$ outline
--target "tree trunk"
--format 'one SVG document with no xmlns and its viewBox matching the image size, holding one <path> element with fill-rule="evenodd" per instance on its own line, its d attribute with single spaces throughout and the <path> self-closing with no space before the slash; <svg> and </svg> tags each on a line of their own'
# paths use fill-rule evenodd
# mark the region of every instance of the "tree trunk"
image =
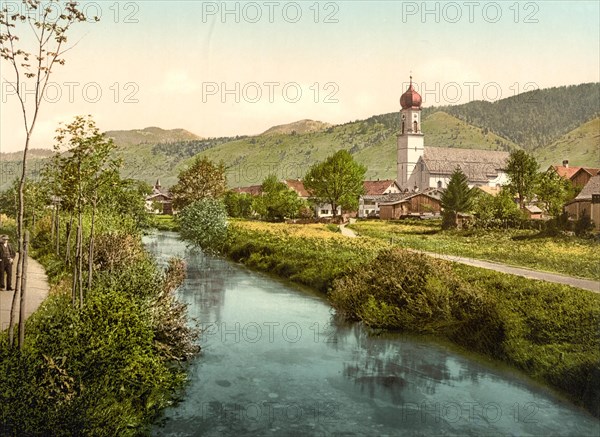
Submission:
<svg viewBox="0 0 600 437">
<path fill-rule="evenodd" d="M 70 263 L 70 251 L 71 253 L 70 246 L 70 240 L 72 232 L 73 224 L 73 211 L 72 211 L 70 216 L 70 220 L 68 224 L 67 225 L 66 246 L 65 259 L 65 264 L 69 265 Z"/>
<path fill-rule="evenodd" d="M 82 269 L 83 269 L 83 233 L 82 226 L 81 223 L 78 227 L 78 238 L 79 242 L 78 255 L 78 278 L 79 300 L 79 305 L 80 309 L 83 308 L 84 297 Z"/>
<path fill-rule="evenodd" d="M 72 290 L 72 303 L 75 308 L 77 305 L 77 300 L 78 292 L 77 294 L 78 276 L 78 265 L 79 267 L 78 259 L 80 255 L 79 252 L 79 238 L 80 234 L 78 228 L 76 235 L 76 247 L 75 260 L 73 269 Z"/>
<path fill-rule="evenodd" d="M 92 218 L 91 223 L 90 238 L 89 242 L 88 263 L 88 278 L 87 289 L 88 295 L 91 291 L 93 271 L 94 242 L 94 227 L 95 223 L 96 207 L 97 200 L 98 199 L 94 198 L 93 203 Z"/>
<path fill-rule="evenodd" d="M 56 255 L 59 256 L 60 254 L 60 245 L 59 247 L 60 241 L 60 208 L 58 204 L 56 206 L 56 231 L 55 235 L 56 239 Z"/>
<path fill-rule="evenodd" d="M 24 237 L 24 244 L 22 256 L 19 260 L 20 262 L 22 257 L 23 272 L 20 297 L 20 310 L 19 314 L 18 337 L 18 341 L 19 349 L 22 350 L 24 344 L 25 328 L 25 299 L 26 295 L 24 290 L 26 290 L 27 278 L 28 255 L 29 237 L 29 231 L 26 230 Z"/>
<path fill-rule="evenodd" d="M 31 134 L 30 131 L 27 131 L 25 146 L 23 153 L 22 170 L 19 186 L 18 199 L 18 217 L 17 224 L 18 244 L 19 262 L 17 263 L 16 282 L 14 287 L 15 289 L 13 296 L 9 320 L 9 343 L 11 347 L 14 346 L 14 330 L 15 316 L 18 298 L 25 293 L 21 283 L 22 275 L 26 275 L 22 268 L 23 248 L 24 241 L 23 236 L 24 208 L 24 190 L 27 166 L 27 154 L 29 146 Z M 24 295 L 20 300 L 24 302 Z M 12 273 L 12 266 L 11 268 L 11 275 Z"/>
</svg>

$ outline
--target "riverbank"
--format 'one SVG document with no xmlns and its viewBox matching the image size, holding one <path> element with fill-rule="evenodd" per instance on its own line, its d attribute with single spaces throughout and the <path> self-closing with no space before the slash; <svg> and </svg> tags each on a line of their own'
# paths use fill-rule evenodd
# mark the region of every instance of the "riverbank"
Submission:
<svg viewBox="0 0 600 437">
<path fill-rule="evenodd" d="M 461 284 L 467 284 L 486 300 L 488 307 L 486 326 L 493 326 L 497 335 L 482 335 L 482 330 L 461 330 L 461 336 L 448 336 L 447 324 L 430 324 L 430 333 L 447 338 L 465 347 L 506 362 L 559 389 L 599 417 L 600 391 L 600 340 L 597 327 L 600 322 L 600 297 L 590 292 L 562 285 L 541 282 L 466 266 L 452 266 L 442 261 L 435 261 L 444 265 Z M 380 239 L 367 238 L 351 239 L 330 231 L 321 225 L 290 225 L 239 221 L 232 223 L 232 232 L 226 250 L 228 256 L 253 268 L 274 273 L 324 292 L 331 290 L 336 281 L 364 268 L 376 258 L 380 252 L 391 249 L 391 245 Z M 402 326 L 403 331 L 420 333 L 423 320 L 417 317 L 411 320 L 411 324 Z M 363 311 L 357 319 L 377 327 L 376 312 Z M 386 272 L 390 282 L 402 282 L 401 273 L 390 264 Z M 392 323 L 381 327 L 393 330 L 401 327 Z M 360 297 L 369 301 L 369 292 Z M 477 311 L 477 306 L 464 311 Z M 451 294 L 447 298 L 451 300 L 456 297 Z M 352 304 L 361 303 L 351 299 Z"/>
<path fill-rule="evenodd" d="M 68 244 L 65 239 L 60 243 L 61 255 L 57 256 L 49 231 L 50 217 L 41 218 L 34 232 L 32 252 L 48 274 L 50 286 L 49 296 L 26 322 L 25 341 L 22 350 L 8 347 L 6 333 L 0 333 L 0 436 L 27 435 L 115 435 L 130 436 L 146 434 L 152 422 L 163 409 L 172 404 L 187 378 L 184 362 L 199 350 L 195 343 L 196 332 L 189 327 L 185 307 L 176 300 L 173 292 L 183 280 L 185 273 L 183 262 L 173 260 L 166 271 L 158 269 L 153 259 L 142 245 L 140 232 L 121 215 L 104 212 L 97 215 L 91 288 L 85 287 L 83 305 L 74 305 L 72 297 L 73 267 L 65 263 L 64 249 Z M 62 227 L 60 235 L 64 238 L 66 231 Z M 90 235 L 88 226 L 82 234 Z M 83 282 L 87 285 L 87 269 Z M 87 216 L 83 224 L 90 224 Z M 69 223 L 63 217 L 61 223 Z"/>
</svg>

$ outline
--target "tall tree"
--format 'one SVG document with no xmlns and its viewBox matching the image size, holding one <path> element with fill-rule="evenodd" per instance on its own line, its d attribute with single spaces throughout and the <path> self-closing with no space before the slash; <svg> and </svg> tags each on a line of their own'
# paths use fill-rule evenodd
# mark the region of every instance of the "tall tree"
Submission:
<svg viewBox="0 0 600 437">
<path fill-rule="evenodd" d="M 87 17 L 78 7 L 78 3 L 74 1 L 66 1 L 62 5 L 57 1 L 27 0 L 20 2 L 3 2 L 0 12 L 0 57 L 9 64 L 14 72 L 15 82 L 10 83 L 13 87 L 22 112 L 25 137 L 18 201 L 19 206 L 17 219 L 18 251 L 23 255 L 24 233 L 24 191 L 27 168 L 27 156 L 31 139 L 49 80 L 54 67 L 65 63 L 64 54 L 70 47 L 65 47 L 69 30 L 74 23 L 86 21 Z M 13 327 L 17 300 L 20 298 L 21 305 L 24 305 L 26 291 L 22 286 L 22 275 L 27 273 L 24 270 L 24 257 L 20 256 L 17 264 L 16 281 L 16 290 L 13 296 L 9 324 L 9 343 L 13 345 L 14 334 Z M 31 95 L 28 89 L 33 90 L 33 100 L 28 101 L 27 96 Z M 33 38 L 24 37 L 26 32 L 33 32 Z M 19 322 L 19 330 L 24 329 L 23 321 Z M 12 10 L 13 5 L 17 7 L 16 11 Z M 24 338 L 21 332 L 18 338 Z M 22 347 L 21 341 L 18 347 Z M 25 86 L 29 83 L 30 87 Z"/>
<path fill-rule="evenodd" d="M 346 210 L 356 210 L 358 207 L 358 199 L 364 192 L 364 180 L 366 169 L 364 166 L 357 163 L 349 152 L 345 150 L 340 150 L 329 157 L 323 162 L 313 165 L 303 179 L 304 186 L 314 199 L 318 202 L 331 204 L 334 217 L 337 215 L 337 209 L 339 205 Z"/>
<path fill-rule="evenodd" d="M 205 157 L 197 157 L 189 168 L 182 170 L 179 174 L 177 184 L 172 187 L 170 191 L 173 196 L 173 207 L 180 210 L 186 206 L 198 200 L 206 198 L 219 198 L 223 197 L 227 189 L 227 184 L 225 174 L 225 167 L 223 162 L 216 164 Z"/>
<path fill-rule="evenodd" d="M 561 214 L 564 203 L 574 196 L 574 191 L 571 183 L 567 180 L 561 177 L 553 170 L 547 170 L 547 171 L 539 174 L 535 192 L 536 192 L 538 199 L 544 206 L 546 211 L 553 216 L 557 216 Z"/>
<path fill-rule="evenodd" d="M 113 141 L 100 133 L 91 117 L 76 116 L 73 122 L 57 129 L 55 150 L 57 154 L 62 151 L 67 153 L 59 154 L 54 161 L 57 165 L 57 170 L 54 174 L 60 178 L 59 184 L 53 183 L 48 185 L 62 188 L 57 194 L 61 194 L 74 197 L 74 199 L 65 198 L 65 203 L 71 204 L 77 216 L 76 255 L 72 295 L 74 305 L 79 301 L 79 307 L 83 306 L 84 298 L 83 275 L 84 242 L 83 235 L 83 214 L 91 208 L 91 225 L 88 249 L 88 276 L 87 289 L 91 289 L 95 218 L 98 204 L 99 191 L 106 185 L 111 187 L 117 184 L 119 180 L 118 173 L 119 161 L 110 157 L 111 153 L 115 147 Z"/>
<path fill-rule="evenodd" d="M 441 196 L 441 205 L 443 209 L 444 219 L 444 224 L 447 226 L 458 227 L 458 213 L 469 213 L 474 205 L 474 199 L 475 193 L 468 185 L 468 178 L 460 168 L 456 168 L 452 174 L 450 180 L 446 189 Z"/>
<path fill-rule="evenodd" d="M 295 191 L 291 190 L 287 185 L 277 179 L 275 174 L 268 176 L 263 182 L 261 186 L 262 195 L 255 198 L 252 205 L 254 210 L 264 219 L 272 221 L 283 221 L 286 217 L 293 218 L 298 216 L 300 208 L 303 203 Z"/>
<path fill-rule="evenodd" d="M 533 156 L 522 150 L 516 150 L 511 153 L 507 163 L 506 172 L 510 179 L 508 184 L 506 185 L 512 194 L 517 195 L 519 199 L 519 205 L 522 210 L 525 206 L 526 200 L 531 199 L 534 193 L 538 176 L 537 174 L 539 165 Z"/>
</svg>

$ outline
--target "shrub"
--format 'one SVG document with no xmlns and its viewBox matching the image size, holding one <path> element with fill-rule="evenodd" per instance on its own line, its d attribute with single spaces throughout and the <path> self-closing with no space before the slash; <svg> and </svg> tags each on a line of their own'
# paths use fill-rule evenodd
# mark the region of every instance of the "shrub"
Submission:
<svg viewBox="0 0 600 437">
<path fill-rule="evenodd" d="M 206 198 L 197 201 L 185 207 L 180 213 L 178 218 L 180 225 L 180 231 L 181 237 L 208 252 L 220 252 L 226 240 L 228 227 L 226 210 L 223 202 L 219 200 Z"/>
<path fill-rule="evenodd" d="M 449 264 L 426 256 L 399 249 L 389 249 L 381 252 L 373 261 L 354 270 L 349 274 L 334 281 L 332 290 L 329 295 L 331 303 L 341 313 L 352 320 L 362 320 L 367 326 L 415 332 L 432 332 L 443 330 L 449 336 L 471 329 L 480 330 L 485 328 L 479 324 L 490 314 L 495 312 L 494 305 L 483 293 L 463 282 L 452 272 Z"/>
</svg>

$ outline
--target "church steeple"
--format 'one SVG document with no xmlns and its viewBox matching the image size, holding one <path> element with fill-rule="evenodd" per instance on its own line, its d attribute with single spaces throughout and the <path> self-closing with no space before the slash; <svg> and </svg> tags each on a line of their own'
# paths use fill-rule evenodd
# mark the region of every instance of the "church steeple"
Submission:
<svg viewBox="0 0 600 437">
<path fill-rule="evenodd" d="M 398 136 L 397 178 L 399 185 L 403 188 L 412 188 L 409 184 L 410 178 L 419 159 L 424 153 L 424 141 L 423 134 L 421 130 L 421 110 L 422 98 L 414 88 L 411 74 L 408 89 L 402 95 L 400 99 L 401 111 L 401 119 L 400 132 Z"/>
</svg>

